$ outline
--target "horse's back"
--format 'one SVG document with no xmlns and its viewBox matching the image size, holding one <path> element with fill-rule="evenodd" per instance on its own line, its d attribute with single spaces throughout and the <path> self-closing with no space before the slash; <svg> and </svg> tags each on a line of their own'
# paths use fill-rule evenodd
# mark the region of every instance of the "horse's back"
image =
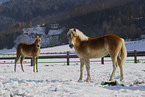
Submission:
<svg viewBox="0 0 145 97">
<path fill-rule="evenodd" d="M 24 43 L 20 43 L 17 47 L 17 52 L 21 53 L 22 55 L 31 56 L 32 54 L 31 53 L 33 52 L 33 48 L 34 48 L 32 44 L 27 43 L 23 42 Z"/>
<path fill-rule="evenodd" d="M 111 34 L 107 35 L 101 37 L 93 38 L 89 38 L 88 40 L 89 46 L 96 49 L 96 47 L 99 49 L 101 49 L 105 47 L 107 45 L 112 45 L 112 46 L 116 45 L 121 42 L 121 38 L 115 35 Z"/>
<path fill-rule="evenodd" d="M 110 35 L 103 36 L 107 38 L 107 41 L 113 43 L 111 42 L 116 43 L 117 43 L 121 41 L 121 38 L 113 34 L 108 34 Z"/>
<path fill-rule="evenodd" d="M 90 57 L 92 58 L 96 58 L 94 57 L 98 58 L 102 57 L 108 54 L 110 53 L 108 52 L 115 51 L 119 48 L 120 49 L 121 49 L 122 41 L 121 43 L 121 38 L 115 35 L 111 34 L 103 36 L 102 37 L 94 38 L 89 38 L 88 42 L 88 46 L 90 50 L 89 49 L 90 53 Z"/>
<path fill-rule="evenodd" d="M 18 43 L 17 50 L 21 49 L 25 49 L 30 48 L 31 44 L 30 44 L 23 42 L 19 44 Z"/>
<path fill-rule="evenodd" d="M 122 45 L 122 39 L 119 37 L 115 35 L 111 34 L 109 35 L 103 36 L 106 37 L 105 43 L 106 42 L 109 46 L 109 48 L 118 48 L 119 45 Z"/>
</svg>

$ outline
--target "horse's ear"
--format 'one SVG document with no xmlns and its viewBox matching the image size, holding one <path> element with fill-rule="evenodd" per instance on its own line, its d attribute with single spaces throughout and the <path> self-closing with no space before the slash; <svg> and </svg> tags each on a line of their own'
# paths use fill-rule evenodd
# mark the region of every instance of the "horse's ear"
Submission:
<svg viewBox="0 0 145 97">
<path fill-rule="evenodd" d="M 76 32 L 76 28 L 74 28 L 75 33 Z"/>
<path fill-rule="evenodd" d="M 41 36 L 38 37 L 41 38 Z"/>
<path fill-rule="evenodd" d="M 70 29 L 71 28 L 66 29 L 69 31 Z"/>
<path fill-rule="evenodd" d="M 37 38 L 37 35 L 35 35 L 35 38 Z"/>
</svg>

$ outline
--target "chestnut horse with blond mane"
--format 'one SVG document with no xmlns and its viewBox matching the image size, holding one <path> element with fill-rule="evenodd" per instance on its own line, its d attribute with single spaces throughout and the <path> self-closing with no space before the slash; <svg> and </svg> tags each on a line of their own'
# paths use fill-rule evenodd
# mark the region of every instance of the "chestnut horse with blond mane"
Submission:
<svg viewBox="0 0 145 97">
<path fill-rule="evenodd" d="M 100 58 L 106 56 L 108 54 L 110 54 L 112 60 L 113 66 L 113 71 L 110 78 L 110 81 L 113 81 L 116 70 L 118 65 L 119 65 L 120 69 L 120 74 L 121 76 L 120 81 L 122 81 L 124 79 L 123 74 L 123 65 L 126 59 L 127 53 L 125 45 L 124 39 L 121 38 L 117 36 L 112 34 L 103 36 L 102 37 L 94 38 L 90 38 L 83 34 L 82 32 L 75 28 L 71 28 L 73 29 L 68 29 L 67 36 L 68 34 L 69 42 L 69 47 L 71 48 L 75 47 L 74 48 L 76 52 L 76 53 L 80 59 L 80 76 L 79 81 L 83 80 L 83 75 L 84 65 L 86 65 L 87 75 L 87 77 L 86 81 L 89 82 L 91 78 L 90 77 L 90 58 Z"/>
<path fill-rule="evenodd" d="M 18 61 L 20 58 L 21 56 L 20 64 L 21 62 L 21 68 L 24 73 L 23 65 L 23 61 L 25 57 L 32 57 L 33 72 L 35 72 L 35 63 L 36 65 L 36 72 L 38 72 L 38 59 L 40 52 L 40 46 L 41 40 L 41 36 L 36 36 L 35 39 L 34 43 L 30 44 L 24 42 L 19 44 L 17 47 L 17 55 L 15 61 L 15 65 L 14 70 L 16 73 L 16 65 Z"/>
</svg>

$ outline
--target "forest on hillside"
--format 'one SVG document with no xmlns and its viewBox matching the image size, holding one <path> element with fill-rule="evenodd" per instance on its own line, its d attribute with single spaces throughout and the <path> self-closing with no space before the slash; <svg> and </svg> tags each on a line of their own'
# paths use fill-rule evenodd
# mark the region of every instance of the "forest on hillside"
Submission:
<svg viewBox="0 0 145 97">
<path fill-rule="evenodd" d="M 79 29 L 89 36 L 90 37 L 94 37 L 101 36 L 107 34 L 115 34 L 126 39 L 135 39 L 140 37 L 140 35 L 144 34 L 145 16 L 145 0 L 119 0 L 121 1 L 115 0 L 63 0 L 11 0 L 9 1 L 4 3 L 0 5 L 0 39 L 1 43 L 0 48 L 12 48 L 14 44 L 13 42 L 16 38 L 17 36 L 21 34 L 23 28 L 44 24 L 47 26 L 52 23 L 57 23 L 64 27 L 68 28 L 75 27 Z M 63 39 L 63 40 L 67 43 L 67 39 Z M 64 35 L 66 35 L 65 32 Z"/>
</svg>

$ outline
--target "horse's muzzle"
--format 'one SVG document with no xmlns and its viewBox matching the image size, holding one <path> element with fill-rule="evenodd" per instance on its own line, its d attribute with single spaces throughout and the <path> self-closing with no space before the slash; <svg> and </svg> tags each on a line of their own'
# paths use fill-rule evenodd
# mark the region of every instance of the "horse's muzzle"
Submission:
<svg viewBox="0 0 145 97">
<path fill-rule="evenodd" d="M 73 48 L 73 44 L 69 44 L 69 47 L 72 48 Z"/>
<path fill-rule="evenodd" d="M 37 45 L 37 48 L 41 47 L 39 46 L 41 45 Z"/>
</svg>

